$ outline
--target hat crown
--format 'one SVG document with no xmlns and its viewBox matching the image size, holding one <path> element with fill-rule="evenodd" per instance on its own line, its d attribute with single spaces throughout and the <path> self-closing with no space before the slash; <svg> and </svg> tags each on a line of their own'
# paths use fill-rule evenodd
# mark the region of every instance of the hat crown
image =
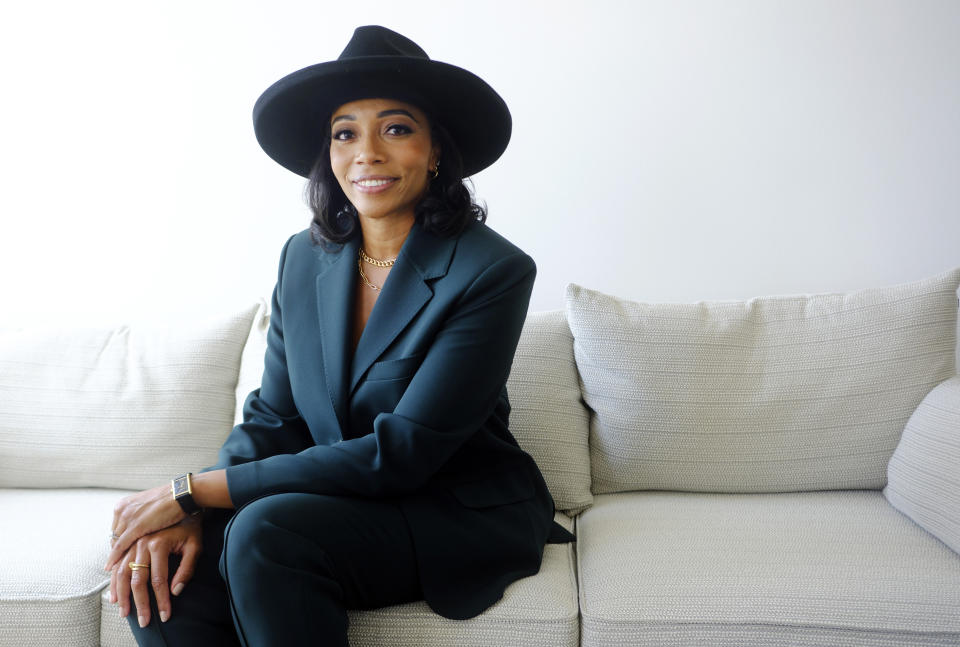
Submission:
<svg viewBox="0 0 960 647">
<path fill-rule="evenodd" d="M 406 102 L 419 107 L 441 124 L 458 149 L 463 162 L 462 176 L 466 177 L 483 170 L 499 158 L 508 144 L 512 128 L 511 116 L 503 99 L 484 81 L 471 72 L 449 64 L 432 60 L 421 47 L 408 38 L 382 26 L 368 25 L 357 28 L 338 59 L 308 66 L 279 79 L 259 96 L 253 110 L 254 128 L 258 142 L 267 154 L 283 166 L 304 177 L 308 177 L 329 134 L 330 116 L 338 107 L 355 100 L 379 97 Z"/>
<path fill-rule="evenodd" d="M 393 56 L 419 58 L 429 60 L 428 56 L 422 48 L 410 39 L 396 32 L 381 26 L 372 25 L 357 27 L 351 39 L 341 54 L 338 60 L 376 56 Z"/>
</svg>

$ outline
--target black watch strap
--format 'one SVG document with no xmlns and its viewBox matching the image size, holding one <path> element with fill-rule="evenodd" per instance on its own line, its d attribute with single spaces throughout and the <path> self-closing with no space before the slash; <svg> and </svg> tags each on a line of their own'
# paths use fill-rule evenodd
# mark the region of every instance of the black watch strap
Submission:
<svg viewBox="0 0 960 647">
<path fill-rule="evenodd" d="M 172 480 L 172 491 L 174 499 L 179 503 L 184 512 L 190 515 L 195 515 L 203 510 L 195 502 L 192 495 L 192 473 L 188 473 Z"/>
</svg>

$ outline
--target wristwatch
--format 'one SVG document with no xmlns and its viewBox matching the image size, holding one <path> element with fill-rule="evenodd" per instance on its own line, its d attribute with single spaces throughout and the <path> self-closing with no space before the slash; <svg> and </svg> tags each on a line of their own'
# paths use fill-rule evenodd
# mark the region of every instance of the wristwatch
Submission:
<svg viewBox="0 0 960 647">
<path fill-rule="evenodd" d="M 173 479 L 171 484 L 173 497 L 187 514 L 192 515 L 198 514 L 203 510 L 195 502 L 192 495 L 192 473 L 188 473 Z"/>
</svg>

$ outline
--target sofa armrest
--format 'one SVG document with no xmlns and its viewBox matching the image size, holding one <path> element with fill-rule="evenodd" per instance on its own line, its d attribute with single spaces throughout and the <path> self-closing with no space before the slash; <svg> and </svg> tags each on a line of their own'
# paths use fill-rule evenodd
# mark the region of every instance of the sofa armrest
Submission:
<svg viewBox="0 0 960 647">
<path fill-rule="evenodd" d="M 960 554 L 960 376 L 954 376 L 939 384 L 922 401 L 908 421 L 898 445 L 888 465 L 888 485 L 883 489 L 887 500 L 897 509 Z"/>
</svg>

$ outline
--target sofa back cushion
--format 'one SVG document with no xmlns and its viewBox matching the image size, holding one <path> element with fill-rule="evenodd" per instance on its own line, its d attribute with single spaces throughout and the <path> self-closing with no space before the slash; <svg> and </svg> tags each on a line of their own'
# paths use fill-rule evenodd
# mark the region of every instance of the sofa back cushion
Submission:
<svg viewBox="0 0 960 647">
<path fill-rule="evenodd" d="M 535 459 L 553 496 L 556 509 L 574 515 L 591 505 L 593 499 L 590 489 L 590 463 L 588 443 L 589 415 L 582 402 L 577 371 L 573 355 L 573 339 L 563 311 L 529 313 L 525 322 L 507 385 L 511 405 L 510 428 L 521 447 Z"/>
<path fill-rule="evenodd" d="M 270 315 L 268 302 L 262 299 L 254 316 L 241 358 L 236 391 L 236 401 L 234 413 L 234 425 L 242 423 L 244 418 L 243 409 L 245 401 L 251 391 L 260 388 L 262 380 L 267 344 L 267 334 L 269 327 Z"/>
<path fill-rule="evenodd" d="M 837 294 L 762 297 L 743 301 L 660 304 L 631 302 L 572 285 L 567 290 L 567 311 L 585 403 L 591 408 L 590 439 L 593 490 L 594 494 L 647 489 L 716 492 L 775 492 L 836 489 L 879 489 L 885 485 L 887 464 L 908 418 L 932 387 L 954 374 L 960 267 L 929 279 L 890 287 Z"/>
<path fill-rule="evenodd" d="M 195 471 L 216 462 L 218 449 L 233 426 L 235 395 L 240 359 L 258 305 L 254 303 L 240 311 L 203 322 L 177 321 L 167 325 L 84 328 L 68 325 L 60 329 L 29 329 L 0 331 L 0 487 L 101 487 L 131 489 L 150 488 L 186 471 Z"/>
</svg>

